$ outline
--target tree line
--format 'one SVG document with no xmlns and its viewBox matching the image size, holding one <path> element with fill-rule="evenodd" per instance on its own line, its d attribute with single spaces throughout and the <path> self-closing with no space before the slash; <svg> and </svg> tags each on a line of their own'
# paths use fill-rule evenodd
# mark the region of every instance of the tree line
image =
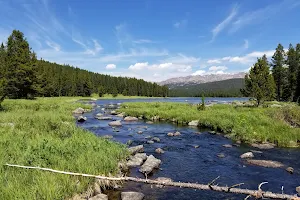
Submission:
<svg viewBox="0 0 300 200">
<path fill-rule="evenodd" d="M 6 44 L 1 43 L 0 52 L 0 104 L 6 98 L 12 98 L 16 99 L 21 98 L 33 98 L 37 96 L 55 97 L 60 96 L 89 96 L 93 93 L 97 93 L 101 96 L 107 93 L 116 96 L 120 94 L 127 96 L 149 96 L 164 97 L 168 95 L 168 88 L 164 86 L 160 86 L 155 83 L 147 82 L 141 79 L 122 77 L 114 77 L 112 76 L 99 74 L 68 65 L 62 65 L 46 61 L 42 59 L 38 60 L 34 51 L 30 48 L 29 44 L 21 31 L 13 30 L 12 34 L 8 37 Z"/>
<path fill-rule="evenodd" d="M 241 90 L 244 95 L 249 96 L 256 98 L 258 105 L 267 100 L 287 101 L 291 101 L 300 103 L 300 44 L 298 44 L 294 47 L 291 43 L 289 46 L 289 50 L 285 51 L 282 45 L 278 44 L 274 54 L 272 57 L 271 62 L 268 62 L 266 55 L 258 59 L 250 71 L 245 77 L 245 88 Z"/>
</svg>

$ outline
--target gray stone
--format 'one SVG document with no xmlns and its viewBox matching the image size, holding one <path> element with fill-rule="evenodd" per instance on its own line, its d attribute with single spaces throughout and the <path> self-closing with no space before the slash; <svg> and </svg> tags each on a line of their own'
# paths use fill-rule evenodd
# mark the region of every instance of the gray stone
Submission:
<svg viewBox="0 0 300 200">
<path fill-rule="evenodd" d="M 93 197 L 87 199 L 91 200 L 108 200 L 108 196 L 104 194 L 99 194 Z"/>
<path fill-rule="evenodd" d="M 155 122 L 150 121 L 145 122 L 148 124 L 153 124 Z"/>
<path fill-rule="evenodd" d="M 108 139 L 112 139 L 114 137 L 111 135 L 104 135 L 103 138 Z"/>
<path fill-rule="evenodd" d="M 143 134 L 143 132 L 141 131 L 136 132 L 139 134 Z"/>
<path fill-rule="evenodd" d="M 187 124 L 190 126 L 198 126 L 199 122 L 198 120 L 194 120 L 190 122 Z"/>
<path fill-rule="evenodd" d="M 221 146 L 224 146 L 222 147 L 228 148 L 232 148 L 232 145 L 230 144 L 225 144 Z"/>
<path fill-rule="evenodd" d="M 136 146 L 128 148 L 128 150 L 131 154 L 132 155 L 136 154 L 137 153 L 143 153 L 144 152 L 144 148 L 143 145 L 140 145 Z"/>
<path fill-rule="evenodd" d="M 112 117 L 106 116 L 101 116 L 99 117 L 95 117 L 99 120 L 112 120 Z"/>
<path fill-rule="evenodd" d="M 160 142 L 160 138 L 157 137 L 153 137 L 152 141 L 153 140 L 155 142 Z"/>
<path fill-rule="evenodd" d="M 87 117 L 79 116 L 77 119 L 78 122 L 85 122 L 87 119 Z"/>
<path fill-rule="evenodd" d="M 155 142 L 152 140 L 148 140 L 147 143 L 149 144 L 153 144 Z"/>
<path fill-rule="evenodd" d="M 180 136 L 182 134 L 178 131 L 177 130 L 174 134 L 174 136 Z"/>
<path fill-rule="evenodd" d="M 122 126 L 122 124 L 120 120 L 116 120 L 118 121 L 113 121 L 108 123 L 109 126 Z"/>
<path fill-rule="evenodd" d="M 130 159 L 127 163 L 127 166 L 130 167 L 134 167 L 142 165 L 143 163 L 147 158 L 147 157 L 146 153 L 139 153 L 135 154 L 136 155 L 130 157 Z"/>
<path fill-rule="evenodd" d="M 293 174 L 294 170 L 292 167 L 287 167 L 286 170 L 288 172 L 291 174 Z"/>
<path fill-rule="evenodd" d="M 120 114 L 115 115 L 118 117 L 119 117 L 123 118 L 124 117 L 124 113 L 120 113 Z"/>
<path fill-rule="evenodd" d="M 85 111 L 86 110 L 80 107 L 76 109 L 73 111 L 73 114 L 83 114 Z"/>
<path fill-rule="evenodd" d="M 277 161 L 265 160 L 253 160 L 251 159 L 246 161 L 250 164 L 251 164 L 264 167 L 273 168 L 280 168 L 285 166 L 281 163 Z"/>
<path fill-rule="evenodd" d="M 138 121 L 138 118 L 129 116 L 128 116 L 124 118 L 124 121 Z"/>
<path fill-rule="evenodd" d="M 162 161 L 156 158 L 152 155 L 150 155 L 145 162 L 141 167 L 139 170 L 141 173 L 145 174 L 149 174 L 156 168 L 158 168 L 161 162 Z"/>
<path fill-rule="evenodd" d="M 174 136 L 174 133 L 170 132 L 167 134 L 167 136 L 172 137 Z"/>
<path fill-rule="evenodd" d="M 144 194 L 137 192 L 122 192 L 121 195 L 121 200 L 142 200 L 144 198 Z"/>
<path fill-rule="evenodd" d="M 113 111 L 110 112 L 111 115 L 117 115 L 117 112 L 113 110 Z"/>
<path fill-rule="evenodd" d="M 298 186 L 297 188 L 296 186 L 296 190 L 297 192 L 299 196 L 300 194 L 300 186 Z"/>
<path fill-rule="evenodd" d="M 159 154 L 163 154 L 164 152 L 164 150 L 160 148 L 158 148 L 154 151 Z"/>
<path fill-rule="evenodd" d="M 102 117 L 104 115 L 101 113 L 97 113 L 99 114 L 96 114 L 95 118 Z"/>
<path fill-rule="evenodd" d="M 251 152 L 248 152 L 243 154 L 239 157 L 243 159 L 253 158 L 254 156 L 255 155 Z"/>
<path fill-rule="evenodd" d="M 194 145 L 194 148 L 199 148 L 199 145 Z"/>
<path fill-rule="evenodd" d="M 96 181 L 94 184 L 94 195 L 97 195 L 102 193 L 100 186 Z"/>
<path fill-rule="evenodd" d="M 225 154 L 221 153 L 217 155 L 219 158 L 225 158 Z"/>
<path fill-rule="evenodd" d="M 269 143 L 264 143 L 260 144 L 254 143 L 255 144 L 251 144 L 251 146 L 261 149 L 271 149 L 275 147 L 275 144 Z"/>
</svg>

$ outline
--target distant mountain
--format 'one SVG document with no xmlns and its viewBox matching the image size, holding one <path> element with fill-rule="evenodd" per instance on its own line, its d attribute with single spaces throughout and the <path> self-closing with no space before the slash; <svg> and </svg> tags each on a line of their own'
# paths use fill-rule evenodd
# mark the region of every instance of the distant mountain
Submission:
<svg viewBox="0 0 300 200">
<path fill-rule="evenodd" d="M 216 74 L 200 75 L 192 76 L 180 77 L 168 79 L 164 81 L 157 83 L 160 85 L 168 85 L 172 90 L 172 88 L 177 86 L 194 85 L 203 83 L 207 83 L 212 82 L 225 80 L 232 79 L 244 78 L 245 77 L 245 73 L 243 72 L 239 72 L 241 73 L 227 74 Z"/>
<path fill-rule="evenodd" d="M 231 79 L 219 81 L 211 82 L 196 84 L 192 84 L 188 85 L 188 84 L 180 86 L 181 85 L 172 85 L 171 89 L 169 91 L 169 96 L 178 97 L 196 97 L 204 95 L 204 96 L 209 97 L 241 97 L 242 95 L 240 91 L 241 88 L 244 88 L 244 79 L 242 78 L 239 78 L 235 79 Z"/>
</svg>

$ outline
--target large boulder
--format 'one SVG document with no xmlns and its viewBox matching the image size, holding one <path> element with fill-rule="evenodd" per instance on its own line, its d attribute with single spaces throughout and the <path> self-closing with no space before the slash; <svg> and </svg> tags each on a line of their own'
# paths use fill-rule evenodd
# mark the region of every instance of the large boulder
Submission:
<svg viewBox="0 0 300 200">
<path fill-rule="evenodd" d="M 80 107 L 76 109 L 73 111 L 73 114 L 83 114 L 85 111 L 86 110 Z"/>
<path fill-rule="evenodd" d="M 243 159 L 253 158 L 254 156 L 255 155 L 251 152 L 248 152 L 243 154 L 239 157 Z"/>
<path fill-rule="evenodd" d="M 254 143 L 250 145 L 252 146 L 259 149 L 271 149 L 275 147 L 275 144 L 269 143 L 264 143 L 260 144 L 256 143 Z"/>
<path fill-rule="evenodd" d="M 120 120 L 116 120 L 118 121 L 113 121 L 108 123 L 109 126 L 122 126 L 122 124 Z"/>
<path fill-rule="evenodd" d="M 137 192 L 122 192 L 121 195 L 121 200 L 142 200 L 144 198 L 144 194 Z"/>
<path fill-rule="evenodd" d="M 128 116 L 124 118 L 124 121 L 138 121 L 138 118 L 129 116 Z"/>
<path fill-rule="evenodd" d="M 99 194 L 93 197 L 89 198 L 89 200 L 108 200 L 108 196 L 104 194 Z"/>
<path fill-rule="evenodd" d="M 279 168 L 284 167 L 284 164 L 281 163 L 277 161 L 265 160 L 255 160 L 251 159 L 246 161 L 250 164 L 251 164 L 264 167 L 273 168 Z"/>
<path fill-rule="evenodd" d="M 79 116 L 77 119 L 78 122 L 82 122 L 81 123 L 86 121 L 87 119 L 87 117 Z"/>
<path fill-rule="evenodd" d="M 147 157 L 146 153 L 139 153 L 135 154 L 136 155 L 130 157 L 130 160 L 128 160 L 127 165 L 129 167 L 136 167 L 142 165 L 143 163 L 147 158 Z"/>
<path fill-rule="evenodd" d="M 187 124 L 190 126 L 198 126 L 199 122 L 198 120 L 194 120 L 190 122 Z"/>
<path fill-rule="evenodd" d="M 145 162 L 141 167 L 139 170 L 141 173 L 145 174 L 149 174 L 156 168 L 158 168 L 161 162 L 162 161 L 156 158 L 152 155 L 150 155 Z"/>
<path fill-rule="evenodd" d="M 136 154 L 137 153 L 143 153 L 144 152 L 144 148 L 143 145 L 140 145 L 136 146 L 128 148 L 128 150 L 131 154 L 132 155 Z"/>
</svg>

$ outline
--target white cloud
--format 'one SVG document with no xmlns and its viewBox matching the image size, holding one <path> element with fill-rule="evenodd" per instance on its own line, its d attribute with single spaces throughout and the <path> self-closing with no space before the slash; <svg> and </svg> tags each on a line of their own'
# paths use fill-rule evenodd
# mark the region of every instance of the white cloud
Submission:
<svg viewBox="0 0 300 200">
<path fill-rule="evenodd" d="M 236 63 L 247 64 L 255 62 L 255 61 L 258 57 L 262 57 L 264 54 L 268 57 L 272 57 L 275 51 L 276 50 L 271 50 L 267 51 L 258 51 L 252 52 L 244 56 L 240 56 L 230 57 L 232 56 L 224 57 L 222 59 L 223 61 L 236 62 Z"/>
<path fill-rule="evenodd" d="M 102 50 L 103 50 L 102 46 L 98 43 L 98 41 L 94 39 L 93 41 L 94 45 L 94 48 L 87 48 L 85 52 L 85 54 L 95 55 Z"/>
<path fill-rule="evenodd" d="M 106 67 L 106 69 L 111 70 L 112 69 L 116 69 L 116 65 L 114 64 L 107 64 Z"/>
<path fill-rule="evenodd" d="M 172 56 L 168 58 L 161 61 L 162 62 L 169 62 L 175 64 L 195 64 L 199 62 L 200 60 L 200 58 L 195 57 L 191 56 L 187 56 L 181 53 L 179 53 L 175 56 Z"/>
<path fill-rule="evenodd" d="M 204 70 L 198 70 L 192 74 L 193 76 L 200 75 L 205 75 L 206 71 Z"/>
<path fill-rule="evenodd" d="M 209 71 L 223 71 L 229 69 L 225 66 L 213 66 L 209 68 Z"/>
<path fill-rule="evenodd" d="M 214 40 L 220 32 L 221 32 L 229 25 L 236 15 L 238 10 L 238 7 L 235 5 L 228 16 L 221 22 L 212 30 L 212 41 L 214 41 Z"/>
<path fill-rule="evenodd" d="M 250 48 L 249 47 L 249 41 L 248 40 L 244 40 L 244 45 L 242 46 L 246 49 Z"/>
<path fill-rule="evenodd" d="M 208 60 L 207 63 L 210 64 L 219 64 L 222 62 L 218 59 L 210 59 L 212 60 Z"/>
<path fill-rule="evenodd" d="M 60 45 L 57 44 L 57 43 L 49 41 L 46 41 L 46 44 L 50 47 L 54 49 L 56 51 L 60 51 Z"/>
<path fill-rule="evenodd" d="M 141 70 L 147 67 L 148 66 L 148 62 L 144 62 L 146 63 L 135 63 L 134 65 L 130 65 L 129 68 L 131 70 Z"/>
<path fill-rule="evenodd" d="M 142 44 L 147 43 L 145 44 L 150 43 L 155 43 L 151 40 L 145 39 L 137 39 L 139 40 L 134 40 L 133 43 L 138 44 Z"/>
</svg>

